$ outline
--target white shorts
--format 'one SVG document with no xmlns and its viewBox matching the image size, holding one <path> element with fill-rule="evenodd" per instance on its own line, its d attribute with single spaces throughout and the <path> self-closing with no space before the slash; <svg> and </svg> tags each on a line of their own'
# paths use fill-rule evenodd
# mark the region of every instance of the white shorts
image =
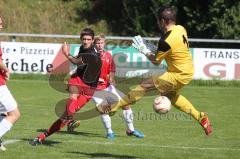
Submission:
<svg viewBox="0 0 240 159">
<path fill-rule="evenodd" d="M 0 88 L 0 113 L 6 112 L 10 112 L 13 111 L 16 107 L 17 109 L 17 104 L 14 98 L 9 90 L 6 85 L 1 85 Z"/>
<path fill-rule="evenodd" d="M 113 85 L 108 85 L 110 86 L 104 89 L 105 90 L 95 91 L 93 96 L 92 98 L 93 102 L 97 105 L 95 106 L 104 105 L 109 105 L 113 104 L 117 102 L 125 96 L 124 93 L 123 93 L 115 88 Z"/>
</svg>

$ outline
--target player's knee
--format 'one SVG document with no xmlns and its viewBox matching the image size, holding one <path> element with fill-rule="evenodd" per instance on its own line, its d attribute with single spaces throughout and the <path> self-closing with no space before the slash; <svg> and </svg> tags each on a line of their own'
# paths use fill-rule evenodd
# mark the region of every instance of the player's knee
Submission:
<svg viewBox="0 0 240 159">
<path fill-rule="evenodd" d="M 12 111 L 7 113 L 7 118 L 13 123 L 15 123 L 20 117 L 20 110 L 19 112 L 18 108 L 17 108 Z"/>
<path fill-rule="evenodd" d="M 77 100 L 79 95 L 79 94 L 70 93 L 69 96 L 70 100 L 71 99 Z"/>
<path fill-rule="evenodd" d="M 21 115 L 21 114 L 19 110 L 18 109 L 15 113 L 15 117 L 17 121 L 20 117 Z"/>
</svg>

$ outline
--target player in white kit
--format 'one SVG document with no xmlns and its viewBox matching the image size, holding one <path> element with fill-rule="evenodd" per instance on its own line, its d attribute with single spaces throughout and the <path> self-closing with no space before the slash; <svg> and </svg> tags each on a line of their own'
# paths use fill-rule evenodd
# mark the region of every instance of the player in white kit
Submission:
<svg viewBox="0 0 240 159">
<path fill-rule="evenodd" d="M 1 139 L 11 128 L 14 123 L 19 119 L 20 115 L 17 104 L 14 98 L 10 92 L 6 84 L 6 81 L 9 80 L 10 75 L 9 70 L 2 62 L 2 58 L 1 43 L 0 44 L 0 115 L 0 151 L 5 151 L 6 149 L 2 143 Z M 2 30 L 3 26 L 3 21 L 1 15 L 0 16 L 0 31 Z"/>
</svg>

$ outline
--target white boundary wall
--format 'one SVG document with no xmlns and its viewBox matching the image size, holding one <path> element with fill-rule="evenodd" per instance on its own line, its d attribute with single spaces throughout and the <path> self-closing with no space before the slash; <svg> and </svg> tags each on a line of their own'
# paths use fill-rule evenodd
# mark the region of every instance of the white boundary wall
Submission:
<svg viewBox="0 0 240 159">
<path fill-rule="evenodd" d="M 33 43 L 11 42 L 2 42 L 1 47 L 3 54 L 3 62 L 10 69 L 12 73 L 40 73 L 45 74 L 49 72 L 58 65 L 62 63 L 66 60 L 61 53 L 61 44 L 45 43 Z M 210 79 L 233 80 L 240 80 L 240 49 L 228 49 L 192 48 L 191 51 L 192 52 L 195 69 L 194 79 Z M 146 74 L 148 72 L 155 72 L 160 70 L 163 71 L 167 67 L 155 67 L 151 66 L 144 56 L 138 53 L 134 48 L 130 47 L 125 49 L 121 49 L 117 46 L 112 52 L 114 56 L 116 61 L 121 61 L 122 56 L 115 56 L 120 53 L 125 55 L 129 67 L 121 67 L 120 64 L 122 63 L 117 64 L 118 69 L 122 75 L 120 76 L 134 76 Z M 70 45 L 70 51 L 74 54 L 78 46 L 74 45 Z M 138 57 L 136 62 L 136 58 L 132 57 Z"/>
</svg>

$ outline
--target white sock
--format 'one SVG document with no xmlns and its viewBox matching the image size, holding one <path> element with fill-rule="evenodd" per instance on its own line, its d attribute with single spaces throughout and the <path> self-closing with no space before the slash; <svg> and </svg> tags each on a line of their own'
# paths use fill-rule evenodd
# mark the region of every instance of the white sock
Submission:
<svg viewBox="0 0 240 159">
<path fill-rule="evenodd" d="M 111 120 L 110 116 L 106 114 L 102 114 L 101 117 L 103 123 L 107 131 L 107 133 L 113 133 L 111 126 Z"/>
<path fill-rule="evenodd" d="M 131 108 L 127 110 L 123 110 L 123 114 L 127 127 L 130 131 L 134 131 L 133 120 L 133 113 L 131 109 Z"/>
<path fill-rule="evenodd" d="M 0 123 L 0 138 L 10 130 L 12 126 L 12 123 L 11 123 L 5 119 L 2 119 Z"/>
</svg>

